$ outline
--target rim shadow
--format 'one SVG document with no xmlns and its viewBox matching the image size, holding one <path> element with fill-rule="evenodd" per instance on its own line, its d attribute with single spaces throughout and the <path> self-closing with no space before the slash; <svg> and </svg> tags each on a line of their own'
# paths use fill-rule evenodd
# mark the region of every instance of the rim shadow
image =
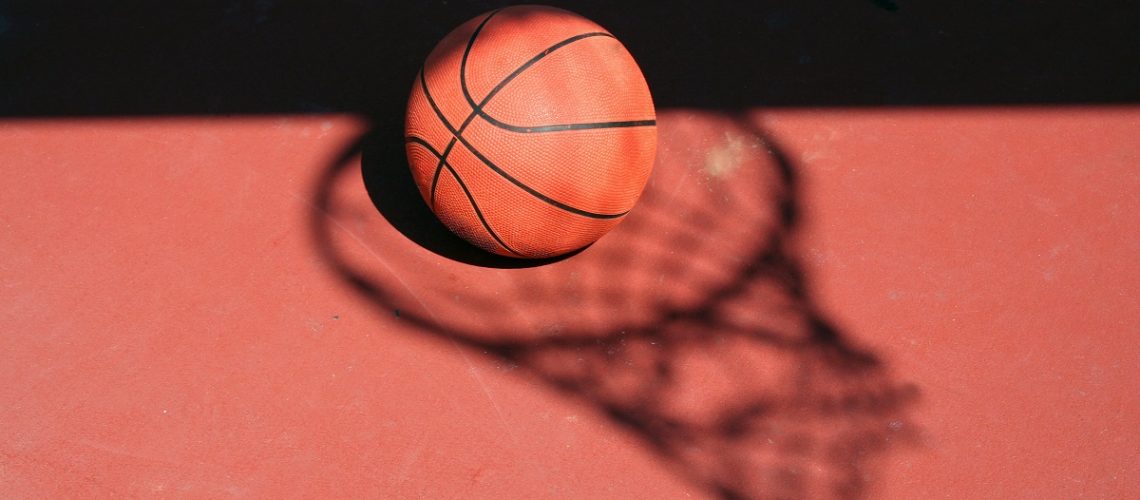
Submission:
<svg viewBox="0 0 1140 500">
<path fill-rule="evenodd" d="M 898 381 L 881 356 L 858 344 L 819 309 L 799 257 L 795 238 L 802 218 L 799 171 L 762 124 L 762 116 L 674 110 L 658 113 L 660 145 L 657 163 L 643 198 L 623 223 L 588 249 L 563 259 L 509 272 L 483 268 L 517 261 L 496 262 L 450 233 L 428 212 L 405 167 L 399 124 L 381 124 L 328 168 L 317 187 L 311 222 L 317 250 L 344 281 L 387 315 L 396 309 L 405 330 L 447 342 L 596 410 L 616 427 L 636 437 L 674 473 L 720 498 L 861 498 L 870 495 L 886 454 L 901 444 L 915 444 L 919 432 L 908 416 L 920 393 L 914 385 Z M 338 200 L 332 184 L 363 149 L 362 172 L 371 199 L 386 221 L 410 239 L 443 257 L 484 267 L 465 266 L 427 256 L 391 256 L 416 268 L 401 279 L 353 264 L 334 236 Z M 408 298 L 409 285 L 416 289 L 414 301 Z"/>
</svg>

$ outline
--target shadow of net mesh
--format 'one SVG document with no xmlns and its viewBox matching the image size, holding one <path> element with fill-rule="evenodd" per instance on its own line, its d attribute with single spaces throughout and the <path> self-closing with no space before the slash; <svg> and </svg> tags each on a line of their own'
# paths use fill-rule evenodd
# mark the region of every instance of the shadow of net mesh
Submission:
<svg viewBox="0 0 1140 500">
<path fill-rule="evenodd" d="M 883 361 L 833 326 L 814 304 L 796 250 L 799 181 L 795 167 L 760 126 L 761 116 L 667 110 L 659 116 L 659 151 L 656 167 L 640 203 L 616 229 L 583 252 L 561 261 L 522 270 L 468 266 L 464 273 L 451 273 L 447 265 L 419 265 L 414 301 L 392 275 L 338 251 L 335 230 L 321 230 L 344 277 L 385 311 L 400 310 L 400 319 L 425 335 L 445 338 L 592 407 L 643 442 L 683 477 L 722 498 L 859 498 L 867 495 L 886 452 L 899 443 L 914 443 L 916 433 L 906 414 L 917 398 L 917 388 L 896 380 Z M 337 209 L 335 192 L 325 198 L 329 216 L 316 218 L 317 224 L 361 224 L 363 210 Z M 365 220 L 383 223 L 374 213 Z"/>
</svg>

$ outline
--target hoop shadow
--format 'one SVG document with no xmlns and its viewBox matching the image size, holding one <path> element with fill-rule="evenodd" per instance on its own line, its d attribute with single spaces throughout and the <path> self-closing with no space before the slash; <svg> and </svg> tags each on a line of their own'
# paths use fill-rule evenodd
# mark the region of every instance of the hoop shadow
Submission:
<svg viewBox="0 0 1140 500">
<path fill-rule="evenodd" d="M 587 250 L 549 265 L 505 273 L 470 268 L 456 284 L 443 278 L 453 269 L 418 269 L 415 278 L 436 285 L 418 289 L 416 302 L 404 297 L 404 286 L 352 265 L 341 253 L 329 227 L 334 202 L 333 179 L 352 166 L 355 153 L 363 150 L 362 170 L 372 201 L 385 219 L 407 237 L 446 258 L 492 267 L 499 264 L 450 234 L 426 209 L 403 163 L 398 125 L 384 122 L 330 166 L 318 187 L 312 222 L 318 250 L 347 283 L 382 311 L 401 310 L 399 321 L 414 333 L 448 342 L 588 406 L 637 438 L 677 475 L 720 498 L 861 498 L 870 495 L 877 460 L 898 444 L 913 442 L 917 432 L 908 415 L 919 389 L 895 379 L 882 357 L 860 345 L 819 310 L 793 243 L 801 219 L 799 172 L 772 136 L 760 128 L 754 116 L 667 111 L 659 115 L 662 149 L 648 190 L 627 221 Z"/>
</svg>

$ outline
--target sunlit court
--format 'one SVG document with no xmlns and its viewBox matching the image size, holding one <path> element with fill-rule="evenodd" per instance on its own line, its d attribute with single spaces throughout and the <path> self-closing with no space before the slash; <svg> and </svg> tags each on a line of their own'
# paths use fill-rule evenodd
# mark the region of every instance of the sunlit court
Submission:
<svg viewBox="0 0 1140 500">
<path fill-rule="evenodd" d="M 0 356 L 0 498 L 1131 498 L 1139 494 L 1140 363 L 1140 73 L 1126 47 L 1140 14 L 1134 6 L 935 6 L 899 1 L 671 5 L 558 1 L 556 10 L 481 2 L 288 4 L 273 2 L 124 6 L 0 6 Z"/>
</svg>

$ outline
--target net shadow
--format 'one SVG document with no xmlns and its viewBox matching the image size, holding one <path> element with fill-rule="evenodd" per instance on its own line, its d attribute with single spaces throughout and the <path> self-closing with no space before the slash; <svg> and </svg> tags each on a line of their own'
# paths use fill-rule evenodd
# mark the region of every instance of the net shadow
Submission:
<svg viewBox="0 0 1140 500">
<path fill-rule="evenodd" d="M 431 219 L 410 180 L 397 174 L 405 167 L 399 123 L 378 121 L 370 135 L 331 165 L 317 191 L 312 230 L 321 254 L 343 279 L 382 311 L 399 310 L 400 321 L 420 334 L 452 342 L 596 410 L 613 424 L 637 437 L 679 476 L 722 498 L 865 498 L 886 453 L 901 443 L 913 443 L 916 430 L 908 415 L 918 397 L 918 389 L 895 378 L 886 362 L 832 323 L 815 303 L 795 243 L 801 216 L 798 171 L 756 115 L 670 110 L 659 115 L 660 148 L 654 173 L 640 204 L 620 226 L 593 246 L 570 258 L 505 272 L 496 263 L 455 257 L 474 250 Z M 333 180 L 354 167 L 357 152 L 362 152 L 361 174 L 378 211 L 394 226 L 406 237 L 448 260 L 438 268 L 415 270 L 428 286 L 418 290 L 417 303 L 407 300 L 401 284 L 357 266 L 347 259 L 332 234 L 336 201 Z M 446 279 L 449 266 L 466 266 L 464 280 Z"/>
</svg>

